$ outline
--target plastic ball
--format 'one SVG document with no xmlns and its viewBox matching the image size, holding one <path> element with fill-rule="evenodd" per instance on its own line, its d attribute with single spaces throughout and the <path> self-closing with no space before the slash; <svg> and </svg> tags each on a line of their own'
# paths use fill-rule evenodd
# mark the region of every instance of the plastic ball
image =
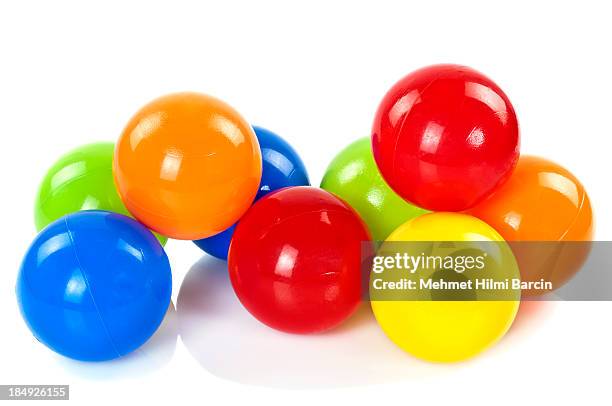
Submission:
<svg viewBox="0 0 612 406">
<path fill-rule="evenodd" d="M 272 193 L 259 200 L 238 223 L 229 251 L 229 268 L 231 283 L 240 301 L 253 316 L 266 325 L 279 330 L 292 333 L 312 333 L 328 330 L 340 324 L 355 311 L 362 297 L 361 258 L 361 243 L 370 239 L 366 226 L 352 208 L 338 198 L 323 190 L 311 187 L 289 187 Z"/>
<path fill-rule="evenodd" d="M 133 219 L 119 214 L 102 211 L 83 211 L 68 215 L 52 223 L 39 234 L 28 249 L 19 272 L 16 293 L 22 315 L 35 337 L 52 350 L 69 358 L 86 361 L 100 361 L 113 359 L 134 351 L 149 339 L 161 323 L 170 303 L 171 287 L 171 275 L 168 259 L 162 247 L 150 231 Z"/>
<path fill-rule="evenodd" d="M 582 241 L 591 240 L 593 232 L 593 215 L 589 198 L 584 187 L 578 179 L 566 169 L 555 163 L 542 158 L 531 156 L 522 156 L 511 178 L 489 198 L 466 212 L 485 221 L 498 231 L 508 241 Z"/>
<path fill-rule="evenodd" d="M 236 223 L 229 228 L 222 232 L 213 236 L 203 239 L 194 241 L 195 244 L 202 250 L 208 254 L 222 260 L 227 260 L 230 244 L 236 227 Z"/>
<path fill-rule="evenodd" d="M 118 194 L 113 180 L 112 167 L 114 144 L 110 142 L 101 142 L 82 146 L 69 152 L 56 161 L 46 174 L 39 187 L 35 205 L 35 224 L 38 232 L 54 221 L 68 214 L 84 210 L 105 210 L 126 215 L 130 215 Z M 162 244 L 166 243 L 167 239 L 157 234 L 157 237 Z"/>
<path fill-rule="evenodd" d="M 434 65 L 416 71 L 406 76 L 392 87 L 381 102 L 375 117 L 372 133 L 373 154 L 382 175 L 392 189 L 411 203 L 429 210 L 440 211 L 462 211 L 474 205 L 488 196 L 509 177 L 519 156 L 519 131 L 514 109 L 504 92 L 489 78 L 470 68 L 456 65 Z"/>
<path fill-rule="evenodd" d="M 129 121 L 116 146 L 114 160 L 114 175 L 120 196 L 131 214 L 148 227 L 171 238 L 194 240 L 217 234 L 234 224 L 250 206 L 257 192 L 262 170 L 261 156 L 256 137 L 250 125 L 232 108 L 221 101 L 206 95 L 195 93 L 179 93 L 165 96 L 155 100 L 145 106 Z"/>
<path fill-rule="evenodd" d="M 592 239 L 594 225 L 592 208 L 586 190 L 579 180 L 566 169 L 555 163 L 542 158 L 531 156 L 522 156 L 511 178 L 489 198 L 469 210 L 468 213 L 485 221 L 498 231 L 509 242 L 531 242 L 512 245 L 524 280 L 536 281 L 542 279 L 552 282 L 555 288 L 560 287 L 578 271 L 590 249 L 590 244 L 570 243 L 566 242 L 588 242 Z M 530 295 L 537 294 L 537 291 L 525 291 Z M 557 261 L 549 261 L 552 255 Z"/>
<path fill-rule="evenodd" d="M 339 153 L 333 160 L 328 167 L 321 183 L 321 188 L 333 193 L 348 203 L 357 211 L 368 226 L 374 240 L 383 242 L 393 230 L 408 220 L 425 213 L 426 211 L 407 202 L 397 195 L 386 183 L 382 177 L 373 159 L 370 139 L 366 137 L 351 144 Z"/>
<path fill-rule="evenodd" d="M 310 184 L 304 164 L 295 150 L 284 140 L 276 134 L 266 129 L 254 126 L 254 130 L 258 140 L 262 157 L 262 175 L 255 201 L 269 193 L 284 187 L 295 186 L 306 186 Z M 196 245 L 209 254 L 223 260 L 227 259 L 230 242 L 235 228 L 235 224 L 226 230 L 209 238 L 193 241 Z"/>
<path fill-rule="evenodd" d="M 415 300 L 372 300 L 371 305 L 378 323 L 389 338 L 402 349 L 418 358 L 435 362 L 455 362 L 470 358 L 482 352 L 500 339 L 507 331 L 513 322 L 519 306 L 519 296 L 514 300 L 485 301 L 481 300 L 449 301 Z M 490 241 L 496 244 L 505 244 L 501 236 L 489 226 L 480 220 L 464 214 L 440 212 L 423 215 L 407 222 L 401 226 L 390 235 L 387 241 L 440 242 L 449 242 Z M 515 278 L 519 278 L 518 270 L 510 249 L 507 247 L 504 261 L 510 267 L 503 271 Z"/>
</svg>

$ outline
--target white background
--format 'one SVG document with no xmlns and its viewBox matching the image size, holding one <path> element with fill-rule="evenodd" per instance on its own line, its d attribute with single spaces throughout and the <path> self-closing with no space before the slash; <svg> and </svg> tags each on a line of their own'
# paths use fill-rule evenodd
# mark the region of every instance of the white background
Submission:
<svg viewBox="0 0 612 406">
<path fill-rule="evenodd" d="M 0 384 L 71 384 L 71 403 L 96 404 L 143 399 L 165 403 L 334 404 L 528 404 L 556 400 L 571 403 L 609 403 L 612 329 L 611 303 L 552 303 L 523 311 L 512 330 L 496 347 L 472 361 L 449 366 L 426 364 L 400 352 L 386 339 L 366 313 L 360 313 L 337 331 L 313 337 L 288 336 L 262 327 L 240 307 L 228 286 L 222 263 L 207 258 L 190 242 L 172 241 L 166 246 L 173 266 L 173 300 L 180 310 L 171 314 L 155 338 L 136 354 L 112 363 L 89 365 L 60 358 L 35 341 L 19 317 L 13 292 L 20 259 L 34 236 L 33 204 L 38 182 L 58 155 L 87 142 L 116 139 L 130 116 L 146 101 L 170 91 L 191 90 L 209 93 L 229 102 L 251 122 L 278 132 L 299 150 L 316 186 L 333 155 L 354 139 L 368 135 L 375 110 L 386 90 L 403 75 L 426 64 L 448 62 L 467 64 L 489 75 L 505 90 L 516 108 L 522 130 L 522 152 L 546 156 L 566 166 L 581 179 L 590 193 L 597 219 L 597 240 L 612 238 L 610 178 L 610 94 L 612 90 L 610 47 L 612 28 L 606 3 L 471 2 L 317 2 L 226 1 L 213 3 L 143 2 L 26 1 L 3 1 L 0 6 L 0 121 L 3 230 L 0 285 Z"/>
</svg>

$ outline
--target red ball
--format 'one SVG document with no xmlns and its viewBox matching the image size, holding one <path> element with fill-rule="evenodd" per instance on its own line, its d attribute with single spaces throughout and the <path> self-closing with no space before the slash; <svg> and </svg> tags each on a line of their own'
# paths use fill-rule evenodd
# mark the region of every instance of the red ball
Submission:
<svg viewBox="0 0 612 406">
<path fill-rule="evenodd" d="M 360 250 L 363 241 L 369 241 L 370 237 L 365 225 L 353 209 L 341 200 L 328 192 L 314 187 L 290 187 L 271 193 L 254 204 L 239 222 L 231 242 L 228 261 L 231 281 L 238 298 L 247 310 L 262 323 L 279 330 L 292 333 L 310 333 L 323 331 L 335 327 L 349 317 L 355 310 L 360 302 L 362 293 L 361 262 Z"/>
<path fill-rule="evenodd" d="M 436 211 L 461 211 L 471 207 L 488 196 L 510 176 L 519 156 L 519 133 L 517 120 L 513 107 L 504 92 L 492 81 L 482 74 L 470 68 L 456 65 L 434 65 L 416 71 L 406 76 L 392 87 L 381 102 L 375 117 L 372 133 L 372 142 L 374 157 L 384 179 L 404 199 L 423 208 Z"/>
</svg>

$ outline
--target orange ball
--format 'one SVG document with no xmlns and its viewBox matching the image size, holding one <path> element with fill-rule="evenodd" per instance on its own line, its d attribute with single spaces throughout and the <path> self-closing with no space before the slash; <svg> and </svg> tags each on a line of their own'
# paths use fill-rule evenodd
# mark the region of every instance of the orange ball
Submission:
<svg viewBox="0 0 612 406">
<path fill-rule="evenodd" d="M 262 169 L 261 155 L 257 139 L 251 126 L 231 107 L 218 99 L 199 93 L 177 93 L 158 98 L 140 109 L 128 123 L 116 145 L 113 166 L 114 177 L 120 196 L 131 214 L 149 228 L 171 238 L 191 240 L 205 238 L 223 231 L 235 223 L 250 206 L 258 190 Z"/>
<path fill-rule="evenodd" d="M 567 170 L 554 162 L 534 156 L 521 156 L 511 178 L 497 190 L 491 197 L 467 211 L 469 213 L 483 220 L 496 229 L 506 241 L 585 241 L 592 239 L 593 225 L 592 211 L 589 198 L 583 186 L 577 178 Z"/>
<path fill-rule="evenodd" d="M 546 159 L 530 156 L 521 156 L 511 178 L 487 199 L 466 212 L 479 218 L 493 227 L 506 241 L 510 242 L 518 263 L 523 281 L 537 281 L 542 279 L 553 282 L 553 289 L 560 287 L 579 270 L 590 249 L 590 241 L 593 236 L 593 214 L 589 198 L 584 187 L 576 177 L 563 167 Z M 534 291 L 522 291 L 526 296 L 543 293 Z"/>
</svg>

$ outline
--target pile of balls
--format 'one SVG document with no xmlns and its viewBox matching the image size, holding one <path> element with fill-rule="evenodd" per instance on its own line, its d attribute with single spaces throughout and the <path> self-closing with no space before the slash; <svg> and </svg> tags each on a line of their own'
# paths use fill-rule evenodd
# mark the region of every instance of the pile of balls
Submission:
<svg viewBox="0 0 612 406">
<path fill-rule="evenodd" d="M 167 238 L 192 241 L 205 252 L 227 261 L 231 282 L 238 299 L 255 318 L 276 330 L 301 334 L 321 332 L 336 327 L 352 315 L 363 300 L 362 243 L 370 241 L 562 241 L 589 241 L 592 237 L 592 214 L 588 196 L 577 178 L 557 164 L 537 157 L 519 157 L 519 131 L 514 109 L 504 92 L 491 80 L 470 68 L 454 65 L 436 65 L 417 70 L 400 80 L 384 97 L 375 116 L 371 138 L 360 139 L 338 154 L 327 170 L 319 189 L 311 186 L 302 160 L 286 141 L 270 131 L 249 125 L 234 109 L 218 99 L 199 93 L 176 93 L 156 99 L 139 110 L 128 123 L 116 144 L 102 143 L 83 146 L 60 158 L 44 177 L 36 200 L 35 225 L 40 232 L 25 255 L 17 281 L 17 297 L 23 317 L 36 338 L 51 349 L 70 358 L 89 361 L 108 360 L 128 354 L 146 342 L 161 324 L 171 299 L 170 265 L 163 247 Z M 467 301 L 461 302 L 371 301 L 372 310 L 381 327 L 393 342 L 413 355 L 431 361 L 459 361 L 474 356 L 501 338 L 513 322 L 519 301 Z"/>
</svg>

